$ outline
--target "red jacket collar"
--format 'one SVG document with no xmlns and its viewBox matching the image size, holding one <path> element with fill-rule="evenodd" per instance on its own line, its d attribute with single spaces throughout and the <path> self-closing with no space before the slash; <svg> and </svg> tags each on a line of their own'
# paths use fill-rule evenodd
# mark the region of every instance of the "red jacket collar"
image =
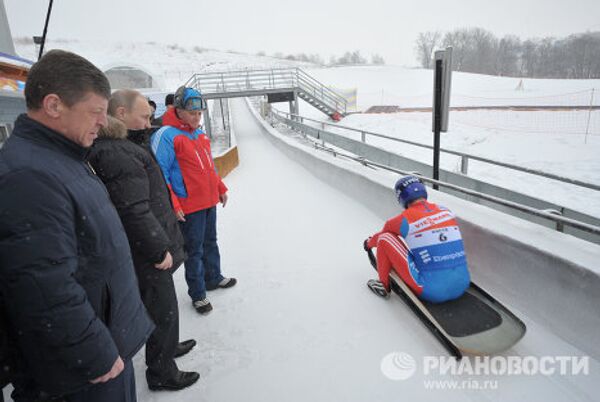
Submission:
<svg viewBox="0 0 600 402">
<path fill-rule="evenodd" d="M 192 129 L 188 124 L 184 122 L 178 117 L 176 113 L 175 108 L 170 108 L 163 114 L 163 126 L 171 126 L 176 128 L 190 133 L 194 133 L 195 129 Z"/>
</svg>

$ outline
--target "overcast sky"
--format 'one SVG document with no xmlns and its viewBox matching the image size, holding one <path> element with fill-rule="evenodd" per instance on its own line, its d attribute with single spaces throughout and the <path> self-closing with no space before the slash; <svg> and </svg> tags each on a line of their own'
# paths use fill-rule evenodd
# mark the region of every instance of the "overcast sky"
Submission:
<svg viewBox="0 0 600 402">
<path fill-rule="evenodd" d="M 341 55 L 344 51 L 358 49 L 365 56 L 375 53 L 382 55 L 388 64 L 415 65 L 414 43 L 417 33 L 432 30 L 446 31 L 462 27 L 483 27 L 497 35 L 514 34 L 522 38 L 552 36 L 559 37 L 587 31 L 600 31 L 600 0 L 501 0 L 494 2 L 482 0 L 419 0 L 415 1 L 387 0 L 344 1 L 336 0 L 211 0 L 55 0 L 48 35 L 50 39 L 66 38 L 99 39 L 164 42 L 246 52 L 319 53 L 327 59 L 331 55 Z M 4 0 L 13 37 L 41 35 L 49 0 Z"/>
</svg>

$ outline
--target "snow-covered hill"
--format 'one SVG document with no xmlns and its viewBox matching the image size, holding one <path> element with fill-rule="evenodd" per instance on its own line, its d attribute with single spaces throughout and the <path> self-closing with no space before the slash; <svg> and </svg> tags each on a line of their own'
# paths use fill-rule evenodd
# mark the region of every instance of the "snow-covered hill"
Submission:
<svg viewBox="0 0 600 402">
<path fill-rule="evenodd" d="M 166 44 L 153 42 L 137 43 L 126 41 L 117 42 L 105 41 L 49 39 L 44 49 L 62 49 L 72 51 L 85 57 L 104 71 L 117 66 L 128 66 L 140 68 L 153 76 L 158 83 L 158 88 L 167 91 L 172 91 L 190 78 L 193 73 L 215 71 L 263 68 L 286 67 L 315 67 L 312 64 L 262 56 L 203 48 L 199 46 L 182 46 L 175 44 Z M 37 51 L 33 43 L 23 39 L 17 39 L 15 45 L 20 56 L 33 60 L 37 60 Z"/>
<path fill-rule="evenodd" d="M 267 57 L 171 44 L 66 40 L 48 40 L 47 49 L 60 48 L 73 51 L 87 58 L 104 70 L 120 65 L 135 66 L 149 73 L 155 78 L 161 91 L 149 95 L 159 103 L 159 113 L 164 93 L 172 91 L 197 72 L 301 66 L 327 86 L 357 90 L 357 110 L 365 110 L 372 105 L 396 105 L 401 107 L 432 106 L 432 71 L 394 66 L 361 66 L 326 68 L 304 63 Z M 595 183 L 600 182 L 600 111 L 518 111 L 478 110 L 451 113 L 449 132 L 443 135 L 442 146 L 451 149 Z M 575 106 L 600 105 L 600 80 L 524 79 L 464 73 L 453 73 L 451 106 L 504 106 L 508 105 Z M 600 217 L 600 196 L 598 192 L 482 165 L 471 162 L 471 172 L 479 178 L 534 196 L 586 213 Z M 340 124 L 432 145 L 431 113 L 421 113 L 357 114 L 346 117 Z M 379 145 L 428 163 L 432 158 L 429 151 L 378 140 Z M 17 51 L 22 57 L 36 59 L 36 50 L 31 42 L 21 39 L 16 41 Z M 300 102 L 300 114 L 322 120 L 325 116 L 304 102 Z M 444 168 L 457 171 L 461 166 L 458 158 L 445 156 L 441 162 Z M 287 102 L 277 106 L 287 111 Z"/>
<path fill-rule="evenodd" d="M 588 109 L 551 111 L 477 110 L 451 112 L 449 131 L 442 134 L 442 147 L 449 149 L 593 183 L 600 183 L 600 110 L 589 110 L 590 105 L 600 106 L 600 80 L 534 79 L 523 79 L 462 73 L 453 73 L 451 106 L 512 106 L 517 105 L 540 106 L 582 106 Z M 357 110 L 365 110 L 374 105 L 396 105 L 401 107 L 432 106 L 433 74 L 431 70 L 413 69 L 391 66 L 369 67 L 345 67 L 308 70 L 319 80 L 334 87 L 357 89 Z M 471 161 L 469 171 L 475 177 L 600 218 L 600 192 Z M 433 146 L 432 121 L 431 112 L 402 112 L 387 114 L 351 114 L 338 124 Z M 400 143 L 369 137 L 368 142 L 417 160 L 431 164 L 433 158 L 430 150 L 410 146 Z M 442 169 L 460 172 L 460 159 L 443 153 L 441 160 Z M 325 115 L 301 101 L 299 114 L 317 119 L 325 119 Z M 276 104 L 280 110 L 288 111 L 287 104 Z M 360 134 L 347 134 L 356 139 Z"/>
</svg>

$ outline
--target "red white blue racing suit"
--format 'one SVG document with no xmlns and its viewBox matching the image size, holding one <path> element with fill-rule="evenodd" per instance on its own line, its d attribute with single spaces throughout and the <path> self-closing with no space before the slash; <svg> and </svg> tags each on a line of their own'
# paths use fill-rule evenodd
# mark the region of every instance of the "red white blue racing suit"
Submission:
<svg viewBox="0 0 600 402">
<path fill-rule="evenodd" d="M 389 292 L 389 270 L 394 269 L 405 283 L 422 299 L 436 303 L 440 303 L 460 297 L 469 286 L 470 278 L 461 234 L 453 213 L 444 207 L 423 200 L 414 203 L 401 214 L 387 221 L 382 230 L 371 237 L 368 242 L 368 248 L 377 247 L 377 265 L 380 280 Z"/>
</svg>

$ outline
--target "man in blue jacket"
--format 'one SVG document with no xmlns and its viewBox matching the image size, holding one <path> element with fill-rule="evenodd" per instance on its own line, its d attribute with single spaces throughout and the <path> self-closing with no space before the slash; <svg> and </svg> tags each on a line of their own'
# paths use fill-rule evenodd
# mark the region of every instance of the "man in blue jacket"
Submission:
<svg viewBox="0 0 600 402">
<path fill-rule="evenodd" d="M 27 112 L 16 120 L 13 132 L 0 152 L 0 296 L 4 299 L 9 337 L 16 346 L 13 400 L 18 401 L 59 400 L 93 402 L 97 401 L 128 402 L 136 400 L 135 384 L 131 359 L 147 340 L 154 327 L 140 299 L 128 241 L 121 222 L 104 186 L 86 161 L 86 156 L 100 128 L 105 126 L 110 87 L 106 76 L 87 60 L 70 52 L 52 50 L 40 59 L 29 72 L 25 90 Z"/>
</svg>

